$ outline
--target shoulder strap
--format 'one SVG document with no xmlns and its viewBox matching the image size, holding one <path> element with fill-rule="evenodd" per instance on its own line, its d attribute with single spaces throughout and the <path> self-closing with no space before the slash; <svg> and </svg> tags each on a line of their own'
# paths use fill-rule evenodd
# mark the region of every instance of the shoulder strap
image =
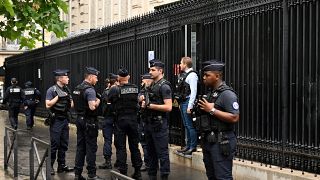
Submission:
<svg viewBox="0 0 320 180">
<path fill-rule="evenodd" d="M 183 79 L 182 82 L 186 82 L 185 81 L 189 74 L 194 73 L 198 76 L 198 75 L 197 71 L 193 70 L 189 71 Z"/>
</svg>

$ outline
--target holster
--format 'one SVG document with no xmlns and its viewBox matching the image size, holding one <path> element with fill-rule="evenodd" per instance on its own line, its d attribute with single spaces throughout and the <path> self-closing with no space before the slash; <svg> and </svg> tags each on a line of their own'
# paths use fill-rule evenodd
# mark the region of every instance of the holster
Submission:
<svg viewBox="0 0 320 180">
<path fill-rule="evenodd" d="M 86 123 L 86 130 L 88 135 L 92 137 L 97 137 L 98 135 L 98 125 L 94 124 L 90 124 Z"/>
<path fill-rule="evenodd" d="M 145 119 L 147 120 L 146 123 L 147 124 L 152 128 L 154 132 L 159 132 L 161 129 L 163 122 L 163 117 L 161 116 L 152 116 Z"/>
<path fill-rule="evenodd" d="M 54 124 L 55 120 L 55 113 L 51 112 L 50 110 L 48 113 L 48 117 L 46 118 L 44 122 L 45 126 L 50 126 Z"/>
</svg>

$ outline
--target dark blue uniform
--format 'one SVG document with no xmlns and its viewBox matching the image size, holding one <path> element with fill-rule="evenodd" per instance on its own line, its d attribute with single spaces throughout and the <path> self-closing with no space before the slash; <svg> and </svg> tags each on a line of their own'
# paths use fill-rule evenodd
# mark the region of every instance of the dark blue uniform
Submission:
<svg viewBox="0 0 320 180">
<path fill-rule="evenodd" d="M 97 146 L 98 126 L 98 122 L 97 117 L 96 110 L 92 111 L 89 108 L 88 101 L 95 101 L 97 97 L 96 96 L 96 92 L 94 88 L 88 83 L 84 81 L 81 85 L 84 88 L 78 89 L 84 93 L 80 92 L 80 102 L 75 99 L 75 106 L 83 106 L 83 111 L 77 110 L 78 115 L 76 123 L 77 129 L 77 149 L 75 163 L 75 173 L 80 175 L 83 171 L 84 161 L 86 158 L 87 165 L 88 175 L 91 175 L 93 178 L 96 174 L 96 163 L 95 165 L 96 157 Z"/>
<path fill-rule="evenodd" d="M 206 171 L 207 176 L 209 180 L 218 179 L 222 179 L 226 180 L 228 179 L 232 179 L 232 164 L 236 149 L 236 136 L 233 129 L 233 124 L 226 123 L 219 120 L 212 115 L 208 115 L 209 117 L 209 121 L 214 122 L 211 125 L 211 132 L 206 133 L 204 137 L 203 147 L 203 160 L 205 165 Z M 217 90 L 215 90 L 208 94 L 209 102 L 215 102 L 215 108 L 222 111 L 227 112 L 234 114 L 239 114 L 239 108 L 237 95 L 227 86 L 223 83 Z M 209 142 L 208 137 L 212 133 L 214 133 L 216 138 L 214 142 Z"/>
<path fill-rule="evenodd" d="M 168 130 L 167 113 L 162 112 L 153 110 L 146 109 L 145 132 L 147 146 L 149 165 L 148 174 L 152 177 L 156 176 L 159 162 L 160 159 L 160 172 L 163 179 L 167 178 L 170 172 L 170 166 L 168 146 L 169 143 Z M 162 79 L 157 82 L 151 83 L 151 92 L 153 95 L 150 99 L 150 104 L 164 104 L 164 99 L 171 99 L 172 95 L 171 88 L 168 81 Z"/>
<path fill-rule="evenodd" d="M 112 139 L 114 124 L 114 112 L 113 105 L 109 102 L 108 101 L 109 88 L 105 89 L 102 95 L 103 101 L 103 112 L 104 120 L 102 130 L 104 139 L 103 154 L 106 161 L 102 166 L 98 166 L 103 169 L 107 168 L 110 169 L 112 168 L 111 162 L 112 150 Z"/>
<path fill-rule="evenodd" d="M 71 96 L 70 92 L 66 86 L 60 88 L 58 85 L 54 85 L 47 90 L 46 96 L 46 100 L 51 100 L 57 96 L 59 91 L 66 95 L 62 96 L 59 96 L 57 103 L 52 106 L 50 110 L 54 115 L 52 121 L 53 121 L 50 127 L 50 132 L 51 154 L 51 165 L 53 166 L 57 155 L 58 168 L 58 172 L 71 171 L 66 165 L 65 156 L 66 158 L 66 151 L 68 150 L 69 136 L 69 126 L 68 113 L 71 106 Z M 54 174 L 54 171 L 51 173 Z"/>
<path fill-rule="evenodd" d="M 27 128 L 28 129 L 32 128 L 34 124 L 34 119 L 33 119 L 35 112 L 37 104 L 40 102 L 41 94 L 39 90 L 30 86 L 33 84 L 29 81 L 25 83 L 25 89 L 23 89 L 23 97 L 24 101 L 23 101 L 25 109 L 26 122 Z"/>
<path fill-rule="evenodd" d="M 18 125 L 18 116 L 20 108 L 20 106 L 23 100 L 22 89 L 18 86 L 16 84 L 12 84 L 12 86 L 9 86 L 6 91 L 5 94 L 4 103 L 8 103 L 9 113 L 9 117 L 10 123 L 12 128 L 17 129 Z"/>
<path fill-rule="evenodd" d="M 137 179 L 141 179 L 141 175 L 140 170 L 142 162 L 140 151 L 138 148 L 139 139 L 138 128 L 137 116 L 138 106 L 138 89 L 136 85 L 130 84 L 123 84 L 125 85 L 115 86 L 111 88 L 108 96 L 109 101 L 115 106 L 116 113 L 115 126 L 115 145 L 117 152 L 117 159 L 119 172 L 123 174 L 127 174 L 127 166 L 126 162 L 127 158 L 126 147 L 126 137 L 128 136 L 129 147 L 131 154 L 131 159 L 132 165 L 135 169 L 135 173 L 132 177 Z"/>
<path fill-rule="evenodd" d="M 137 118 L 140 118 L 138 126 L 138 130 L 140 137 L 139 136 L 140 143 L 143 149 L 144 157 L 145 169 L 142 170 L 147 170 L 149 167 L 150 166 L 148 156 L 149 158 L 148 152 L 146 139 L 145 134 L 145 123 L 146 121 L 144 111 L 145 110 L 141 109 L 139 115 L 140 113 L 140 117 Z M 147 88 L 144 86 L 143 86 L 140 91 L 139 96 L 144 95 L 145 92 Z"/>
</svg>

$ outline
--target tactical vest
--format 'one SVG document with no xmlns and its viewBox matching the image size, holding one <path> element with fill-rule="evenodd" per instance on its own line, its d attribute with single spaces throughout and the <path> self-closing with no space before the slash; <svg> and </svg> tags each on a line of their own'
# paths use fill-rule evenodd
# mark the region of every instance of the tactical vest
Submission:
<svg viewBox="0 0 320 180">
<path fill-rule="evenodd" d="M 67 114 L 70 108 L 71 108 L 71 104 L 70 93 L 65 87 L 62 88 L 57 85 L 54 85 L 53 87 L 54 91 L 56 88 L 60 88 L 60 89 L 68 94 L 67 96 L 63 97 L 59 97 L 58 100 L 50 109 L 55 115 L 57 117 L 61 117 L 65 118 L 69 116 Z"/>
<path fill-rule="evenodd" d="M 88 102 L 85 97 L 85 93 L 86 89 L 90 88 L 94 88 L 92 85 L 84 81 L 85 82 L 83 82 L 77 86 L 73 92 L 73 95 L 74 107 L 78 115 L 89 117 L 96 117 L 97 115 L 97 109 L 93 110 L 90 109 L 89 106 Z"/>
<path fill-rule="evenodd" d="M 177 91 L 176 95 L 178 96 L 179 100 L 180 101 L 184 101 L 186 100 L 188 95 L 190 95 L 191 91 L 190 86 L 186 81 L 187 76 L 191 73 L 195 73 L 197 72 L 192 70 L 187 73 L 183 72 L 183 74 L 182 72 L 178 80 L 178 84 L 176 86 L 176 91 Z"/>
<path fill-rule="evenodd" d="M 128 115 L 129 114 L 136 115 L 138 111 L 138 88 L 136 85 L 132 84 L 126 84 L 118 86 L 119 90 L 119 97 L 116 101 L 115 104 L 115 108 L 118 116 L 120 116 L 124 114 Z"/>
<path fill-rule="evenodd" d="M 18 86 L 10 86 L 9 89 L 9 96 L 8 100 L 10 105 L 17 106 L 19 106 L 22 100 L 21 93 L 22 89 Z"/>
<path fill-rule="evenodd" d="M 28 87 L 30 88 L 26 88 L 23 90 L 25 97 L 25 105 L 26 105 L 30 106 L 35 105 L 35 99 L 36 97 L 35 92 L 36 88 L 34 88 Z"/>
<path fill-rule="evenodd" d="M 153 82 L 150 87 L 150 91 L 149 96 L 151 105 L 152 104 L 156 104 L 160 105 L 164 104 L 164 101 L 162 95 L 160 91 L 162 85 L 166 84 L 170 86 L 171 89 L 171 83 L 163 78 L 157 82 Z M 150 116 L 165 116 L 166 113 L 164 112 L 153 110 L 147 109 L 147 114 Z"/>
<path fill-rule="evenodd" d="M 24 92 L 25 98 L 26 100 L 30 100 L 34 101 L 35 99 L 35 90 L 37 89 L 33 88 L 27 88 L 23 90 Z"/>
<path fill-rule="evenodd" d="M 221 132 L 226 131 L 230 131 L 234 130 L 234 125 L 230 123 L 225 122 L 218 119 L 218 118 L 207 113 L 208 118 L 207 118 L 209 122 L 208 123 L 210 128 L 209 131 Z M 223 92 L 227 90 L 234 91 L 232 88 L 223 83 L 220 87 L 207 95 L 208 99 L 208 102 L 215 103 L 221 94 Z M 215 108 L 217 109 L 225 112 L 225 109 L 216 104 L 215 104 Z M 205 130 L 208 131 L 208 129 Z"/>
<path fill-rule="evenodd" d="M 103 106 L 102 110 L 103 114 L 104 117 L 109 116 L 113 116 L 115 111 L 112 104 L 108 102 L 108 98 L 107 97 L 109 93 L 110 89 L 108 88 L 106 89 L 104 89 L 104 91 L 102 95 L 102 100 Z"/>
</svg>

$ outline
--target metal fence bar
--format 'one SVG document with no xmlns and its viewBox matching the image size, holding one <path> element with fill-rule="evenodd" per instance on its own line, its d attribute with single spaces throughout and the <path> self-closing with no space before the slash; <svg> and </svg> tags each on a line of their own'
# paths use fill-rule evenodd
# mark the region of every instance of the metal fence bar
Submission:
<svg viewBox="0 0 320 180">
<path fill-rule="evenodd" d="M 113 170 L 110 171 L 111 176 L 111 180 L 135 180 L 133 178 L 126 176 L 120 173 Z"/>
<path fill-rule="evenodd" d="M 12 152 L 13 150 L 13 155 L 12 159 L 13 159 L 14 166 L 13 171 L 14 169 L 14 177 L 17 178 L 18 176 L 18 131 L 9 127 L 6 126 L 5 128 L 4 145 L 4 169 L 7 170 L 10 158 Z M 11 144 L 11 142 L 9 134 L 9 132 L 12 132 L 13 134 L 13 139 Z M 10 145 L 9 152 L 8 154 L 8 145 Z"/>
<path fill-rule="evenodd" d="M 41 171 L 42 178 L 46 180 L 50 180 L 51 178 L 50 170 L 51 166 L 50 157 L 49 159 L 50 144 L 37 138 L 33 137 L 31 139 L 30 159 L 30 179 L 33 180 L 37 179 L 40 172 Z M 44 154 L 42 158 L 40 160 L 40 158 L 38 150 L 36 142 L 37 143 L 47 146 Z M 38 164 L 39 165 L 37 169 L 35 176 L 34 173 L 34 153 L 35 153 L 37 158 Z M 44 173 L 43 169 L 43 165 L 45 162 L 46 160 L 46 170 Z"/>
</svg>

